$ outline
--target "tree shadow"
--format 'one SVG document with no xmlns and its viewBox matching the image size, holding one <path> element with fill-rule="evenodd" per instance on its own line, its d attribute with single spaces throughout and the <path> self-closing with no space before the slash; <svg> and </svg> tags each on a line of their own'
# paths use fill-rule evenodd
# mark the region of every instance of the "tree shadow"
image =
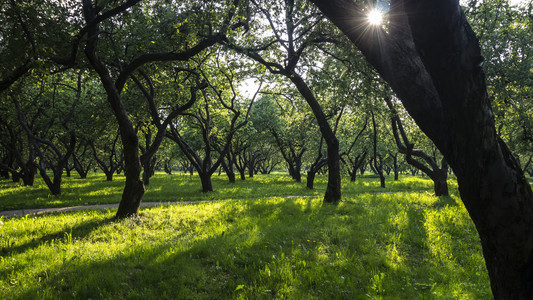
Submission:
<svg viewBox="0 0 533 300">
<path fill-rule="evenodd" d="M 42 284 L 23 291 L 22 298 L 32 298 L 42 292 L 61 298 L 167 298 L 172 299 L 233 298 L 239 296 L 245 298 L 299 298 L 350 299 L 360 297 L 396 297 L 400 295 L 433 298 L 433 284 L 443 284 L 445 275 L 456 272 L 451 266 L 433 262 L 428 244 L 428 233 L 424 226 L 427 221 L 424 211 L 418 208 L 406 209 L 400 205 L 378 207 L 377 198 L 369 202 L 344 201 L 334 206 L 307 199 L 281 199 L 217 203 L 217 213 L 199 223 L 183 224 L 191 232 L 179 232 L 154 240 L 149 239 L 133 244 L 101 259 L 91 260 L 83 257 L 69 260 L 48 270 Z M 72 230 L 72 235 L 81 239 L 98 226 L 109 224 L 108 223 L 90 222 Z M 224 224 L 223 230 L 202 233 L 201 228 L 214 223 Z M 150 211 L 146 208 L 145 220 L 138 225 L 150 231 Z M 25 251 L 35 246 L 27 245 L 18 250 Z M 409 290 L 403 294 L 397 292 L 400 288 Z M 200 210 L 204 204 L 194 204 Z M 400 221 L 392 220 L 398 214 Z M 182 220 L 168 220 L 175 223 Z M 428 275 L 435 277 L 428 281 Z"/>
<path fill-rule="evenodd" d="M 438 209 L 444 208 L 447 206 L 457 206 L 459 205 L 455 199 L 451 196 L 439 196 L 436 201 L 432 204 L 432 207 Z"/>
<path fill-rule="evenodd" d="M 90 219 L 77 224 L 75 226 L 67 227 L 43 235 L 39 238 L 23 243 L 19 243 L 15 240 L 13 240 L 3 247 L 0 256 L 5 256 L 18 253 L 22 253 L 32 249 L 34 249 L 44 244 L 55 241 L 62 242 L 68 240 L 81 240 L 100 227 L 108 224 L 114 221 L 113 217 L 104 219 Z M 65 214 L 69 214 L 67 211 L 66 213 L 50 214 L 46 217 L 52 217 Z"/>
</svg>

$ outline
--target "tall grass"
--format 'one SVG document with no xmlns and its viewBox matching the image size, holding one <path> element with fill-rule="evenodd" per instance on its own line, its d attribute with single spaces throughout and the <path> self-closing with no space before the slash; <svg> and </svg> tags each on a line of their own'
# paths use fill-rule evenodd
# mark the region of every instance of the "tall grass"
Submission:
<svg viewBox="0 0 533 300">
<path fill-rule="evenodd" d="M 438 198 L 431 195 L 431 183 L 421 178 L 406 178 L 380 193 L 378 179 L 364 178 L 353 184 L 345 182 L 344 201 L 337 205 L 322 204 L 319 191 L 308 191 L 278 175 L 223 187 L 222 178 L 218 189 L 227 191 L 211 193 L 208 197 L 220 197 L 219 201 L 145 208 L 141 216 L 117 222 L 111 221 L 114 211 L 100 210 L 0 219 L 0 299 L 276 299 L 487 299 L 491 297 L 488 278 L 475 229 L 459 199 L 455 196 Z M 199 187 L 185 177 L 157 178 L 173 187 L 153 182 L 146 198 L 158 187 L 161 201 L 177 200 L 182 197 L 175 185 L 198 192 Z M 278 189 L 289 194 L 319 195 L 318 197 L 268 198 L 262 195 L 274 195 Z M 106 184 L 101 182 L 94 183 L 92 191 Z M 278 181 L 282 181 L 279 188 L 271 187 Z"/>
</svg>

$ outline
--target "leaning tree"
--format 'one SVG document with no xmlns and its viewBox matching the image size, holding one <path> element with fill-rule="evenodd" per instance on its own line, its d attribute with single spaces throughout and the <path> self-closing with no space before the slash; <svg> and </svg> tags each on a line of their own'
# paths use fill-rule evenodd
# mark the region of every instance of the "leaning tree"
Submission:
<svg viewBox="0 0 533 300">
<path fill-rule="evenodd" d="M 116 217 L 121 218 L 137 214 L 145 189 L 141 176 L 141 156 L 139 152 L 139 138 L 124 103 L 123 94 L 131 77 L 145 65 L 156 63 L 165 63 L 189 60 L 207 48 L 223 40 L 228 31 L 239 26 L 239 21 L 232 24 L 236 11 L 237 0 L 231 1 L 222 6 L 207 2 L 192 5 L 189 9 L 170 3 L 146 3 L 146 11 L 138 6 L 139 0 L 129 0 L 116 7 L 108 7 L 110 3 L 87 0 L 82 0 L 85 25 L 82 30 L 88 37 L 85 43 L 84 52 L 91 67 L 98 76 L 105 91 L 109 103 L 117 121 L 123 147 L 126 182 Z M 168 27 L 168 16 L 175 18 L 170 21 L 178 25 Z M 147 15 L 151 10 L 166 15 Z M 123 18 L 119 21 L 115 18 L 119 15 Z M 121 49 L 116 48 L 117 43 L 122 45 Z M 156 25 L 144 26 L 148 23 Z M 72 49 L 77 49 L 76 43 Z M 132 10 L 125 14 L 128 9 Z"/>
<path fill-rule="evenodd" d="M 500 299 L 529 299 L 533 296 L 533 193 L 515 157 L 496 133 L 491 105 L 487 92 L 482 57 L 477 37 L 469 25 L 457 0 L 391 0 L 388 26 L 370 26 L 366 15 L 367 10 L 361 3 L 348 0 L 312 0 L 350 39 L 365 56 L 368 61 L 390 85 L 414 120 L 439 149 L 457 176 L 460 195 L 479 233 L 494 297 Z"/>
</svg>

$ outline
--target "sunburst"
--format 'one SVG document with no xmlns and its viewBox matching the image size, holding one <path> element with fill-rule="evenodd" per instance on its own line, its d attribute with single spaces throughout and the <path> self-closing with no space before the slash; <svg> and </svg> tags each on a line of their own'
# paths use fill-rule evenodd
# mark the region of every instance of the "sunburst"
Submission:
<svg viewBox="0 0 533 300">
<path fill-rule="evenodd" d="M 374 9 L 368 13 L 367 18 L 368 22 L 372 25 L 377 26 L 381 25 L 383 22 L 383 14 L 380 10 Z"/>
</svg>

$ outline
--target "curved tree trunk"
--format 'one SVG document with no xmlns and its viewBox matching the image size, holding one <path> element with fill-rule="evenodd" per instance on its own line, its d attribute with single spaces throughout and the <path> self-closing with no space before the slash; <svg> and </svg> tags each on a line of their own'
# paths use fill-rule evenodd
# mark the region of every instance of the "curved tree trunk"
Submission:
<svg viewBox="0 0 533 300">
<path fill-rule="evenodd" d="M 145 191 L 145 187 L 143 182 L 140 178 L 142 169 L 140 159 L 138 139 L 133 129 L 133 125 L 129 128 L 121 128 L 121 136 L 123 143 L 125 181 L 125 185 L 120 203 L 116 215 L 117 219 L 125 218 L 133 215 L 137 215 L 139 210 L 143 195 Z"/>
<path fill-rule="evenodd" d="M 341 198 L 341 185 L 340 166 L 339 143 L 332 129 L 331 128 L 321 107 L 311 90 L 300 76 L 294 72 L 288 74 L 289 78 L 297 88 L 311 108 L 319 126 L 322 135 L 327 146 L 328 166 L 328 181 L 324 198 L 324 202 L 338 202 Z"/>
<path fill-rule="evenodd" d="M 221 164 L 222 167 L 227 176 L 230 183 L 235 183 L 235 173 L 233 168 L 233 164 L 230 157 L 231 157 L 228 153 L 227 157 L 229 158 L 229 164 L 225 162 L 225 160 L 222 161 Z"/>
<path fill-rule="evenodd" d="M 363 10 L 350 0 L 312 0 L 351 40 L 392 87 L 412 117 L 439 149 L 457 176 L 460 195 L 479 233 L 494 299 L 533 299 L 533 208 L 533 193 L 516 159 L 496 133 L 493 115 L 486 89 L 485 76 L 481 67 L 483 59 L 480 52 L 479 43 L 457 1 L 439 0 L 432 1 L 416 0 L 393 0 L 391 4 L 390 35 L 383 32 L 375 36 L 362 32 L 365 18 Z"/>
<path fill-rule="evenodd" d="M 122 102 L 120 94 L 122 87 L 117 88 L 111 77 L 108 69 L 102 62 L 97 55 L 97 48 L 100 31 L 97 22 L 94 21 L 97 15 L 97 8 L 93 7 L 92 0 L 83 0 L 84 15 L 88 26 L 88 36 L 90 37 L 87 41 L 85 49 L 85 53 L 92 67 L 98 74 L 107 95 L 107 99 L 111 107 L 118 122 L 120 134 L 123 146 L 125 181 L 125 185 L 117 213 L 116 218 L 123 218 L 138 214 L 139 209 L 145 189 L 143 181 L 140 179 L 142 167 L 141 166 L 139 150 L 139 140 L 129 117 Z"/>
</svg>

